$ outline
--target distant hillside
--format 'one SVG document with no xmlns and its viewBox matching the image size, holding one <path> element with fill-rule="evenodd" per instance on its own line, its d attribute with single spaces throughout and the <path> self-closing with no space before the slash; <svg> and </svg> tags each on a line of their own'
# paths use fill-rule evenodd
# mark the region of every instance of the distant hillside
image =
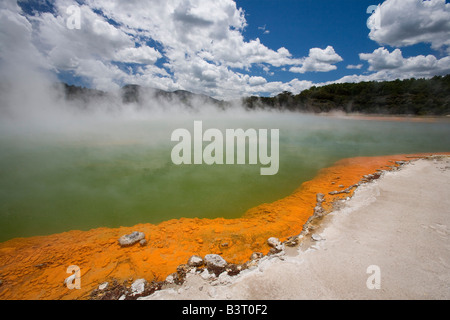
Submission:
<svg viewBox="0 0 450 320">
<path fill-rule="evenodd" d="M 420 79 L 398 80 L 386 82 L 368 82 L 333 84 L 320 87 L 313 87 L 296 95 L 289 92 L 284 92 L 274 97 L 247 97 L 242 100 L 247 109 L 270 108 L 316 113 L 334 111 L 343 111 L 347 113 L 388 114 L 431 115 L 450 115 L 450 75 L 443 76 L 437 76 L 430 79 Z"/>
<path fill-rule="evenodd" d="M 274 97 L 261 97 L 255 96 L 243 98 L 242 103 L 248 109 L 274 109 L 317 113 L 335 111 L 342 111 L 348 113 L 424 115 L 450 115 L 450 75 L 445 76 L 437 76 L 430 79 L 414 79 L 379 82 L 368 82 L 333 84 L 320 87 L 313 87 L 296 95 L 289 92 L 284 92 Z M 213 105 L 223 109 L 229 106 L 229 102 L 218 100 L 205 95 L 192 93 L 188 91 L 180 90 L 172 92 L 135 85 L 127 85 L 123 87 L 115 94 L 98 90 L 63 84 L 66 99 L 72 101 L 79 101 L 82 108 L 93 108 L 97 102 L 105 102 L 110 105 L 119 103 L 129 104 L 133 103 L 142 108 L 146 108 L 149 101 L 157 101 L 181 104 L 189 108 L 201 108 L 204 104 Z"/>
<path fill-rule="evenodd" d="M 177 103 L 185 105 L 187 107 L 198 107 L 198 105 L 211 104 L 224 109 L 228 103 L 200 94 L 196 94 L 188 91 L 180 90 L 172 92 L 151 88 L 144 87 L 137 85 L 125 85 L 118 93 L 122 103 L 127 104 L 133 103 L 143 108 L 144 108 L 147 102 L 158 100 L 170 103 Z M 112 101 L 113 99 L 117 99 L 117 95 L 108 92 L 76 86 L 73 85 L 63 84 L 66 99 L 70 101 L 77 101 L 86 106 L 93 102 L 104 101 Z"/>
</svg>

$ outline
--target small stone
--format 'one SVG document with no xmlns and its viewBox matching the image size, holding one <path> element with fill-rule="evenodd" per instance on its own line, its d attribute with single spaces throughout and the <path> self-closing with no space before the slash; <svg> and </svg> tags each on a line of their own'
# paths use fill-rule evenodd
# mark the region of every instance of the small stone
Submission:
<svg viewBox="0 0 450 320">
<path fill-rule="evenodd" d="M 319 193 L 316 195 L 316 199 L 318 203 L 322 203 L 324 200 L 325 195 L 321 193 Z"/>
<path fill-rule="evenodd" d="M 145 239 L 143 239 L 139 241 L 140 246 L 145 246 L 147 244 L 147 240 Z"/>
<path fill-rule="evenodd" d="M 144 233 L 135 231 L 136 232 L 130 233 L 132 234 L 125 235 L 119 238 L 119 242 L 120 246 L 125 247 L 130 246 L 146 238 Z"/>
<path fill-rule="evenodd" d="M 315 234 L 314 234 L 311 236 L 311 239 L 314 241 L 320 241 L 324 239 L 319 235 Z"/>
<path fill-rule="evenodd" d="M 191 267 L 186 264 L 182 264 L 177 267 L 177 273 L 180 279 L 184 279 L 185 278 L 187 273 L 189 273 L 192 267 Z"/>
<path fill-rule="evenodd" d="M 145 290 L 145 286 L 147 282 L 145 279 L 138 279 L 132 283 L 131 288 L 132 294 L 133 296 L 136 295 L 142 294 Z"/>
<path fill-rule="evenodd" d="M 255 252 L 250 256 L 250 260 L 256 260 L 261 259 L 264 255 L 263 253 L 259 252 Z"/>
<path fill-rule="evenodd" d="M 108 287 L 109 283 L 107 282 L 103 282 L 105 283 L 100 284 L 98 288 L 100 290 L 104 290 Z"/>
<path fill-rule="evenodd" d="M 299 237 L 293 236 L 295 237 L 290 237 L 285 243 L 286 246 L 291 247 L 296 247 L 299 243 L 300 240 Z"/>
<path fill-rule="evenodd" d="M 216 276 L 224 271 L 227 264 L 226 260 L 223 259 L 220 255 L 216 254 L 209 254 L 204 257 L 204 261 L 208 269 L 216 274 Z"/>
<path fill-rule="evenodd" d="M 244 267 L 246 269 L 250 269 L 258 266 L 258 260 L 253 260 L 245 262 Z"/>
<path fill-rule="evenodd" d="M 272 237 L 267 240 L 268 245 L 271 247 L 269 254 L 275 254 L 280 252 L 284 250 L 284 246 L 280 241 L 278 238 Z"/>
<path fill-rule="evenodd" d="M 267 240 L 268 245 L 273 248 L 277 248 L 276 247 L 281 245 L 281 243 L 279 239 L 274 237 L 272 237 Z"/>
<path fill-rule="evenodd" d="M 190 267 L 186 264 L 182 264 L 178 266 L 177 269 L 176 273 L 174 273 L 174 283 L 178 285 L 180 285 L 184 283 L 186 279 L 187 274 L 192 270 L 192 267 Z"/>
<path fill-rule="evenodd" d="M 175 273 L 171 273 L 173 274 L 168 275 L 165 280 L 168 284 L 173 284 L 175 281 L 177 274 Z"/>
<path fill-rule="evenodd" d="M 187 263 L 189 267 L 199 267 L 203 265 L 204 263 L 203 259 L 199 256 L 198 255 L 194 255 L 190 257 Z"/>
<path fill-rule="evenodd" d="M 319 217 L 323 216 L 324 210 L 321 206 L 316 206 L 314 209 L 314 216 Z"/>
</svg>

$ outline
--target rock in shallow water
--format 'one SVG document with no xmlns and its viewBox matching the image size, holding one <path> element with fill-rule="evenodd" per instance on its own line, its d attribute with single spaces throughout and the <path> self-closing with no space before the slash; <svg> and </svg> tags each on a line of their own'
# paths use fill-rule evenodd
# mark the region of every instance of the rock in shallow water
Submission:
<svg viewBox="0 0 450 320">
<path fill-rule="evenodd" d="M 145 235 L 144 233 L 135 231 L 136 232 L 130 233 L 132 234 L 125 235 L 119 238 L 119 242 L 120 246 L 125 247 L 130 246 L 136 243 L 142 241 L 140 240 L 145 240 Z"/>
</svg>

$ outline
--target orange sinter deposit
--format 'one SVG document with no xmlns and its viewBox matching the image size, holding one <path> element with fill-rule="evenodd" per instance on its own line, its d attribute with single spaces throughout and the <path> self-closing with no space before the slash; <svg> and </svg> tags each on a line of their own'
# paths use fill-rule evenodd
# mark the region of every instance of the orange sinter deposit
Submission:
<svg viewBox="0 0 450 320">
<path fill-rule="evenodd" d="M 313 213 L 316 202 L 316 193 L 325 194 L 324 210 L 331 210 L 332 200 L 350 196 L 355 188 L 351 188 L 350 194 L 328 194 L 334 191 L 341 191 L 361 181 L 364 175 L 375 173 L 380 169 L 387 170 L 396 166 L 395 161 L 405 161 L 412 160 L 412 156 L 399 155 L 393 156 L 354 158 L 341 160 L 331 167 L 324 169 L 312 180 L 304 183 L 291 195 L 270 204 L 263 204 L 246 212 L 240 219 L 182 219 L 166 221 L 157 225 L 147 224 L 112 229 L 100 228 L 88 231 L 73 231 L 47 236 L 14 239 L 0 244 L 0 299 L 88 299 L 92 290 L 96 289 L 101 283 L 115 279 L 121 281 L 144 278 L 148 281 L 161 281 L 176 270 L 178 265 L 185 264 L 191 255 L 220 254 L 227 262 L 238 264 L 248 261 L 253 252 L 268 253 L 267 238 L 276 237 L 283 241 L 300 233 L 304 224 Z M 137 231 L 145 233 L 147 244 L 143 247 L 139 243 L 129 247 L 122 247 L 117 243 L 120 236 Z M 77 265 L 81 270 L 81 289 L 68 289 L 63 281 L 68 277 L 67 268 L 72 265 Z"/>
</svg>

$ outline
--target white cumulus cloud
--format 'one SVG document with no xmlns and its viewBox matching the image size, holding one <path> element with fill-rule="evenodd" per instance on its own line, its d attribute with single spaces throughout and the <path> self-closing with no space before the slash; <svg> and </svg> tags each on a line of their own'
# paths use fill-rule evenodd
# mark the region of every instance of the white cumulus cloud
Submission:
<svg viewBox="0 0 450 320">
<path fill-rule="evenodd" d="M 385 48 L 383 47 L 377 49 L 372 53 L 366 53 L 360 54 L 360 58 L 369 62 L 369 71 L 390 71 L 395 74 L 400 78 L 409 77 L 429 77 L 435 75 L 443 75 L 450 72 L 450 58 L 449 56 L 439 59 L 432 55 L 420 55 L 407 58 L 404 58 L 400 49 L 396 49 L 390 52 Z"/>
<path fill-rule="evenodd" d="M 311 72 L 326 72 L 338 69 L 335 65 L 337 63 L 343 61 L 342 57 L 337 54 L 332 46 L 328 46 L 328 47 L 324 49 L 316 48 L 312 48 L 309 52 L 309 56 L 302 60 L 300 67 L 296 66 L 290 68 L 290 72 L 300 73 Z"/>
<path fill-rule="evenodd" d="M 443 0 L 386 0 L 378 8 L 369 19 L 369 25 L 371 29 L 369 36 L 371 39 L 382 45 L 388 45 L 396 47 L 408 46 L 420 43 L 427 43 L 431 44 L 433 49 L 449 48 L 450 44 L 450 4 Z"/>
<path fill-rule="evenodd" d="M 32 15 L 23 13 L 14 0 L 6 0 L 3 5 L 4 22 L 14 19 L 18 21 L 7 28 L 13 33 L 20 34 L 24 30 L 26 34 L 19 43 L 16 36 L 14 49 L 2 54 L 21 61 L 29 61 L 57 72 L 69 72 L 94 88 L 105 90 L 116 89 L 125 84 L 132 83 L 167 90 L 183 89 L 224 99 L 262 92 L 274 94 L 284 90 L 295 92 L 310 84 L 296 79 L 289 82 L 270 82 L 262 76 L 250 76 L 250 69 L 254 68 L 273 76 L 270 68 L 292 67 L 291 71 L 301 73 L 319 71 L 324 72 L 336 69 L 335 63 L 343 60 L 330 45 L 327 49 L 312 48 L 308 57 L 294 57 L 286 47 L 272 49 L 263 44 L 260 39 L 245 39 L 243 33 L 247 24 L 244 11 L 232 0 L 87 0 L 83 1 L 67 0 L 53 0 L 53 12 L 36 12 Z M 79 28 L 69 28 L 67 23 L 72 11 L 66 11 L 71 6 L 78 8 L 80 15 Z M 13 25 L 23 28 L 12 31 Z"/>
</svg>

